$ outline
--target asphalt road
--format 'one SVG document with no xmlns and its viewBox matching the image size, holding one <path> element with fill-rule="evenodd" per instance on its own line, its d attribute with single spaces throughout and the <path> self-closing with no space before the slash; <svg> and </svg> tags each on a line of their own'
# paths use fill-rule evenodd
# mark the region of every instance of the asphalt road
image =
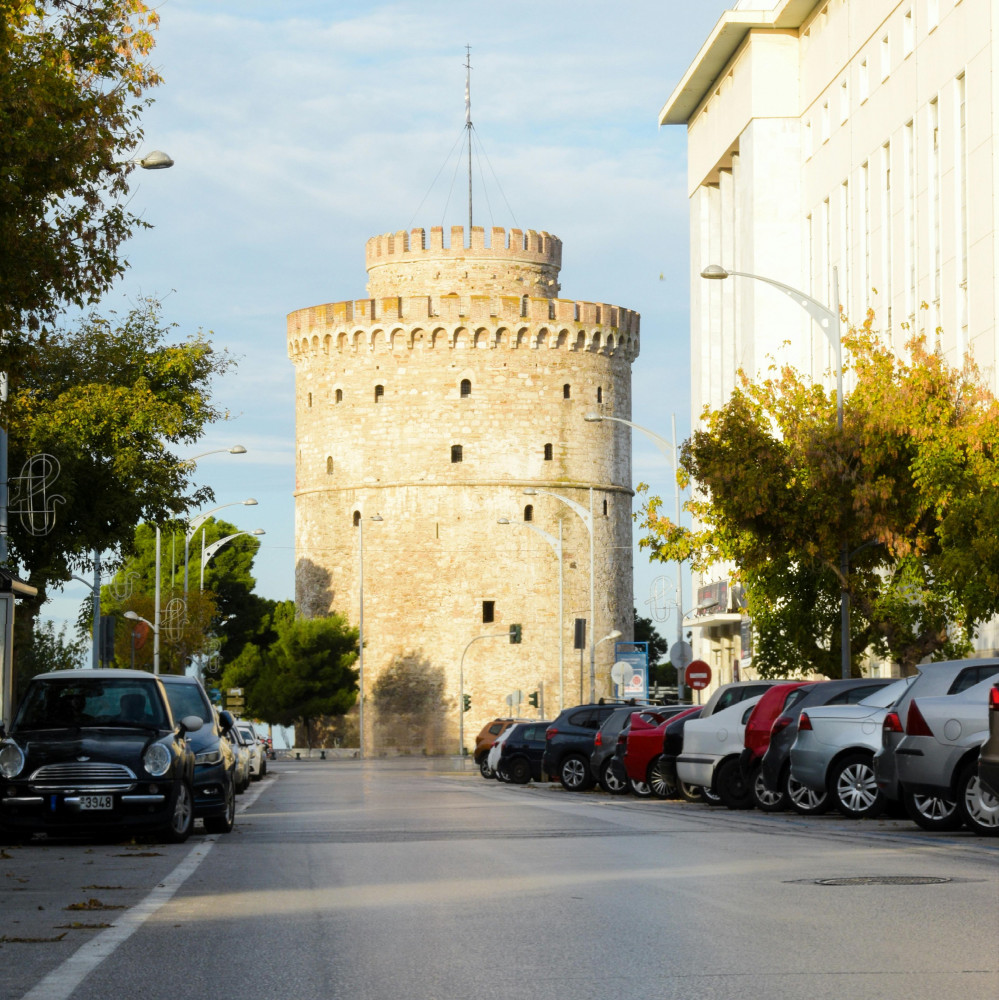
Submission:
<svg viewBox="0 0 999 1000">
<path fill-rule="evenodd" d="M 838 818 L 740 813 L 683 803 L 566 793 L 557 785 L 502 786 L 448 760 L 283 762 L 241 799 L 237 827 L 230 836 L 195 835 L 187 844 L 34 842 L 0 851 L 0 997 L 4 1000 L 203 1000 L 211 997 L 310 1000 L 607 1000 L 836 998 L 996 1000 L 999 995 L 999 842 L 962 833 L 933 836 L 894 819 L 853 823 Z"/>
</svg>

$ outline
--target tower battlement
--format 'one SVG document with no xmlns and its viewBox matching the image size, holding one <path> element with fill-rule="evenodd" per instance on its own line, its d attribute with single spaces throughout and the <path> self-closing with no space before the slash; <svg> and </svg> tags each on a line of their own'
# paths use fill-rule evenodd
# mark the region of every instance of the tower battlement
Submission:
<svg viewBox="0 0 999 1000">
<path fill-rule="evenodd" d="M 368 289 L 373 298 L 404 291 L 448 294 L 454 292 L 526 294 L 554 298 L 559 292 L 558 274 L 561 267 L 562 244 L 560 239 L 544 231 L 472 226 L 469 233 L 461 224 L 449 227 L 449 242 L 445 244 L 445 227 L 433 226 L 428 234 L 422 227 L 371 237 L 366 243 L 366 268 L 369 276 Z"/>
</svg>

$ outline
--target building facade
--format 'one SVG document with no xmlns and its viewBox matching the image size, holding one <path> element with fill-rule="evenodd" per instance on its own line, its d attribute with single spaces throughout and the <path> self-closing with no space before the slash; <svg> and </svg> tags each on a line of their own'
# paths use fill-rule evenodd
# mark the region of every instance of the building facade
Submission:
<svg viewBox="0 0 999 1000">
<path fill-rule="evenodd" d="M 660 124 L 685 125 L 688 133 L 688 194 L 690 198 L 692 415 L 696 422 L 704 406 L 718 407 L 728 399 L 740 368 L 753 376 L 775 361 L 831 382 L 836 368 L 830 341 L 799 305 L 764 283 L 748 279 L 704 281 L 699 272 L 711 264 L 775 279 L 835 308 L 834 283 L 848 320 L 860 324 L 871 309 L 876 331 L 899 349 L 914 332 L 925 332 L 955 365 L 969 350 L 997 390 L 997 257 L 996 150 L 997 6 L 990 0 L 743 0 L 723 15 L 660 112 Z M 738 621 L 713 619 L 709 611 L 694 643 L 725 679 L 749 658 L 740 647 Z M 999 640 L 994 623 L 979 633 L 981 653 L 995 653 Z"/>
<path fill-rule="evenodd" d="M 631 365 L 639 352 L 639 315 L 619 306 L 558 298 L 562 244 L 546 232 L 454 227 L 446 235 L 441 227 L 377 236 L 366 243 L 367 297 L 296 310 L 287 317 L 288 352 L 296 371 L 296 603 L 306 616 L 336 612 L 359 624 L 363 610 L 365 752 L 456 751 L 460 734 L 467 748 L 484 722 L 497 716 L 553 714 L 590 694 L 590 644 L 616 630 L 632 636 L 631 481 L 629 428 L 621 424 L 584 421 L 588 412 L 631 419 Z M 414 733 L 400 740 L 384 688 L 389 677 L 428 702 Z M 614 643 L 595 646 L 596 694 L 609 693 Z M 586 650 L 572 649 L 576 618 L 587 619 Z M 512 624 L 521 625 L 521 643 L 508 641 Z"/>
</svg>

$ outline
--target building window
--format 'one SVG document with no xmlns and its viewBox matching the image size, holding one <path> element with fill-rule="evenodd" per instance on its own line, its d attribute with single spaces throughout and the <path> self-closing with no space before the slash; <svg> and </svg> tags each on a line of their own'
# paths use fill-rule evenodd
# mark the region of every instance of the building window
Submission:
<svg viewBox="0 0 999 1000">
<path fill-rule="evenodd" d="M 605 497 L 602 502 L 603 515 L 607 517 L 608 511 L 608 502 Z"/>
<path fill-rule="evenodd" d="M 544 446 L 544 461 L 553 461 L 553 445 L 550 443 L 546 443 Z"/>
<path fill-rule="evenodd" d="M 939 4 L 938 0 L 927 0 L 927 27 L 929 31 L 933 31 L 939 24 Z"/>
<path fill-rule="evenodd" d="M 376 403 L 380 402 L 384 395 L 384 385 L 376 385 L 374 388 L 374 399 Z"/>
<path fill-rule="evenodd" d="M 472 391 L 472 385 L 470 379 L 462 379 L 460 385 L 460 397 L 465 398 L 470 396 Z"/>
<path fill-rule="evenodd" d="M 810 121 L 806 120 L 804 123 L 804 154 L 806 158 L 811 158 L 813 151 L 812 126 Z"/>
<path fill-rule="evenodd" d="M 596 402 L 601 405 L 602 402 L 602 387 L 598 386 L 596 392 Z"/>
<path fill-rule="evenodd" d="M 845 77 L 840 84 L 840 119 L 841 123 L 845 123 L 849 115 L 849 96 L 848 81 Z"/>
<path fill-rule="evenodd" d="M 452 464 L 459 463 L 463 461 L 462 445 L 451 445 L 451 460 Z"/>
<path fill-rule="evenodd" d="M 911 9 L 905 12 L 903 19 L 903 54 L 906 58 L 914 51 L 914 25 L 912 12 Z"/>
<path fill-rule="evenodd" d="M 861 103 L 867 100 L 869 96 L 869 78 L 868 61 L 866 58 L 860 63 L 859 72 L 859 99 Z"/>
<path fill-rule="evenodd" d="M 327 475 L 333 475 L 333 460 L 331 456 L 328 456 L 326 462 L 326 471 Z"/>
<path fill-rule="evenodd" d="M 340 404 L 343 399 L 343 390 L 339 388 L 335 390 L 335 403 Z"/>
<path fill-rule="evenodd" d="M 359 511 L 355 510 L 353 513 L 353 525 L 357 528 L 360 524 L 361 516 Z"/>
<path fill-rule="evenodd" d="M 890 72 L 890 40 L 888 34 L 882 37 L 880 45 L 881 69 L 881 76 L 882 80 L 886 80 Z"/>
<path fill-rule="evenodd" d="M 524 507 L 524 518 L 523 518 L 525 522 L 533 522 L 533 505 L 529 504 Z"/>
<path fill-rule="evenodd" d="M 309 408 L 311 408 L 313 404 L 313 396 L 311 392 L 309 392 L 307 398 L 307 404 Z"/>
<path fill-rule="evenodd" d="M 829 102 L 827 99 L 823 104 L 821 110 L 821 140 L 824 144 L 830 137 L 831 130 L 830 121 L 830 111 Z"/>
<path fill-rule="evenodd" d="M 495 619 L 495 601 L 482 601 L 482 623 L 493 623 Z"/>
<path fill-rule="evenodd" d="M 563 399 L 570 399 L 571 393 L 570 384 L 567 383 L 563 385 Z"/>
</svg>

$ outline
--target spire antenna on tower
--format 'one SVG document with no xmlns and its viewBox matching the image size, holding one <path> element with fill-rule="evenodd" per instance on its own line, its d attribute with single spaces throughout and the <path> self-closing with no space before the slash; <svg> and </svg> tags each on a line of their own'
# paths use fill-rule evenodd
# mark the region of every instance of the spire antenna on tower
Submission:
<svg viewBox="0 0 999 1000">
<path fill-rule="evenodd" d="M 473 224 L 472 195 L 472 150 L 471 146 L 472 136 L 471 102 L 470 97 L 470 45 L 466 44 L 466 60 L 465 111 L 466 115 L 465 128 L 467 133 L 468 177 L 468 231 L 470 239 Z"/>
</svg>

